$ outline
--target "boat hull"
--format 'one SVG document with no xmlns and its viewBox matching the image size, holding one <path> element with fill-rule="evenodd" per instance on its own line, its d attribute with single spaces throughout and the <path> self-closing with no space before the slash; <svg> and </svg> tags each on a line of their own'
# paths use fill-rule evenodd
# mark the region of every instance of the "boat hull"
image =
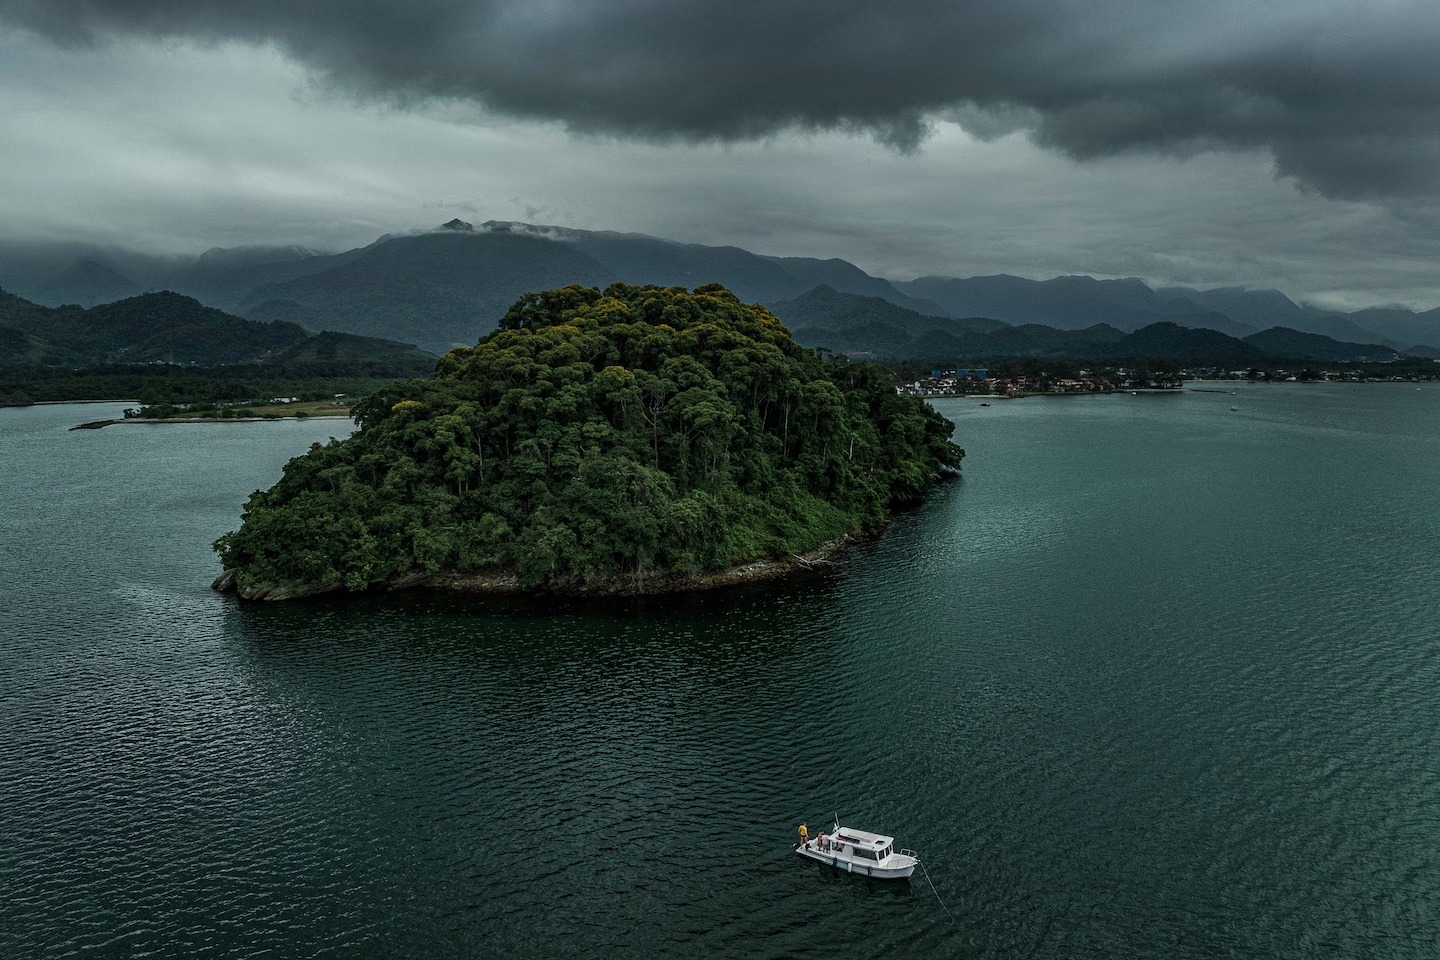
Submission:
<svg viewBox="0 0 1440 960">
<path fill-rule="evenodd" d="M 796 852 L 805 857 L 847 872 L 869 877 L 873 879 L 906 879 L 911 876 L 918 862 L 910 857 L 897 856 L 891 859 L 909 861 L 890 866 L 884 866 L 874 863 L 858 863 L 846 857 L 820 851 L 810 846 L 801 846 L 796 848 Z"/>
</svg>

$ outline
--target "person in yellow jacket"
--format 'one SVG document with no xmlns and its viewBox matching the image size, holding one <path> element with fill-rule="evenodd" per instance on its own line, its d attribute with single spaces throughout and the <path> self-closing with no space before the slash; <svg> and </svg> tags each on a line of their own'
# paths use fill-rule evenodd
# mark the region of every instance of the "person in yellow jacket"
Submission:
<svg viewBox="0 0 1440 960">
<path fill-rule="evenodd" d="M 798 830 L 800 837 L 800 841 L 802 846 L 808 843 L 808 830 L 806 824 L 802 823 L 799 827 Z"/>
</svg>

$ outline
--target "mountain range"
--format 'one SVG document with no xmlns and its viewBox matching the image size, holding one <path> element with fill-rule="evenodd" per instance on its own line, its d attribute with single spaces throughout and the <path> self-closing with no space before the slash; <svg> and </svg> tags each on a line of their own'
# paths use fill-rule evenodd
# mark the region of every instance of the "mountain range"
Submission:
<svg viewBox="0 0 1440 960">
<path fill-rule="evenodd" d="M 924 315 L 878 298 L 840 292 L 823 285 L 793 299 L 776 303 L 773 309 L 800 342 L 861 358 L 896 360 L 920 358 L 943 362 L 978 362 L 1001 357 L 1095 359 L 1167 358 L 1192 363 L 1252 365 L 1268 361 L 1337 362 L 1388 362 L 1397 358 L 1397 351 L 1384 344 L 1348 342 L 1279 326 L 1238 338 L 1207 327 L 1187 327 L 1173 321 L 1159 321 L 1129 332 L 1103 322 L 1076 331 L 1037 323 L 1011 325 L 988 318 L 950 318 Z"/>
<path fill-rule="evenodd" d="M 428 376 L 437 358 L 408 344 L 338 332 L 313 333 L 291 323 L 263 323 L 237 317 L 170 291 L 142 295 L 88 308 L 71 304 L 52 309 L 0 290 L 0 368 L 79 367 L 130 364 L 175 364 L 211 366 L 245 363 L 292 364 L 379 364 L 395 375 Z"/>
<path fill-rule="evenodd" d="M 613 281 L 690 286 L 719 281 L 746 301 L 763 303 L 794 328 L 801 342 L 849 352 L 934 358 L 991 344 L 997 351 L 1054 354 L 1111 344 L 1154 324 L 1216 332 L 1240 343 L 1277 327 L 1367 349 L 1355 356 L 1370 356 L 1376 350 L 1440 356 L 1440 312 L 1373 307 L 1347 314 L 1296 303 L 1276 290 L 1152 288 L 1138 279 L 1103 280 L 1073 275 L 1040 281 L 1011 276 L 931 277 L 897 282 L 874 276 L 843 260 L 764 256 L 737 247 L 685 244 L 642 235 L 495 221 L 477 225 L 454 220 L 431 231 L 382 237 L 367 246 L 331 255 L 293 246 L 217 249 L 192 259 L 147 259 L 137 253 L 70 250 L 70 260 L 0 255 L 0 283 L 40 304 L 91 306 L 161 286 L 249 320 L 417 343 L 434 352 L 477 341 L 521 294 L 575 283 L 602 287 Z M 1336 348 L 1316 342 L 1309 349 L 1335 355 Z"/>
</svg>

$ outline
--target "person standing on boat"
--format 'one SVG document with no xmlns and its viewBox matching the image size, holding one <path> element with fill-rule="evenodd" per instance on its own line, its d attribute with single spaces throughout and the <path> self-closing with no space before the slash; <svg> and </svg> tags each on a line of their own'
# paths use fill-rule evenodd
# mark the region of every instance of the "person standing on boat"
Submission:
<svg viewBox="0 0 1440 960">
<path fill-rule="evenodd" d="M 798 830 L 801 840 L 801 846 L 808 844 L 808 830 L 806 824 L 802 823 L 799 827 Z"/>
</svg>

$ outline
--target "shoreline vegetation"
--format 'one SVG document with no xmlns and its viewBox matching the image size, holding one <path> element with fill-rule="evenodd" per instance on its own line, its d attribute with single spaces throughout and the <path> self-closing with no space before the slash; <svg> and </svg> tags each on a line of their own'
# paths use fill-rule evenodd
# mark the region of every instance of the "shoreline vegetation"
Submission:
<svg viewBox="0 0 1440 960">
<path fill-rule="evenodd" d="M 289 461 L 280 482 L 248 500 L 240 527 L 215 542 L 225 571 L 213 586 L 246 599 L 281 600 L 326 593 L 429 587 L 469 592 L 634 595 L 695 590 L 770 578 L 823 563 L 857 537 L 881 529 L 894 508 L 921 501 L 934 482 L 958 472 L 964 452 L 950 441 L 955 425 L 917 398 L 900 394 L 891 370 L 806 349 L 762 306 L 745 304 L 718 283 L 689 289 L 616 284 L 604 290 L 574 286 L 525 296 L 511 308 L 492 335 L 440 358 L 434 379 L 391 384 L 354 405 L 356 432 Z"/>
<path fill-rule="evenodd" d="M 169 404 L 124 410 L 124 417 L 85 422 L 70 429 L 97 429 L 120 424 L 152 424 L 243 423 L 312 418 L 347 419 L 352 417 L 350 403 L 337 397 L 331 400 L 303 401 L 293 398 L 278 398 L 272 402 L 243 405 L 195 404 L 177 407 Z"/>
<path fill-rule="evenodd" d="M 638 597 L 702 591 L 774 580 L 803 571 L 813 571 L 835 565 L 834 558 L 868 538 L 860 531 L 833 539 L 806 553 L 763 559 L 713 570 L 647 571 L 640 575 L 620 572 L 586 578 L 555 579 L 540 589 L 526 584 L 512 571 L 462 573 L 455 571 L 419 572 L 371 586 L 379 592 L 420 588 L 452 593 L 507 596 L 542 593 L 591 597 Z M 278 601 L 343 591 L 346 586 L 338 582 L 317 589 L 295 584 L 241 588 L 237 582 L 237 570 L 230 569 L 218 576 L 210 586 L 218 592 L 236 592 L 241 599 Z"/>
<path fill-rule="evenodd" d="M 293 396 L 303 401 L 327 400 L 338 394 L 356 397 L 365 395 L 396 379 L 428 375 L 433 368 L 433 360 L 421 368 L 416 362 L 373 364 L 339 360 L 288 365 L 232 364 L 217 366 L 194 366 L 174 364 L 136 364 L 74 369 L 0 369 L 0 407 L 22 407 L 44 403 L 81 402 L 118 402 L 152 406 L 226 405 L 240 407 L 267 403 L 272 397 Z"/>
</svg>

